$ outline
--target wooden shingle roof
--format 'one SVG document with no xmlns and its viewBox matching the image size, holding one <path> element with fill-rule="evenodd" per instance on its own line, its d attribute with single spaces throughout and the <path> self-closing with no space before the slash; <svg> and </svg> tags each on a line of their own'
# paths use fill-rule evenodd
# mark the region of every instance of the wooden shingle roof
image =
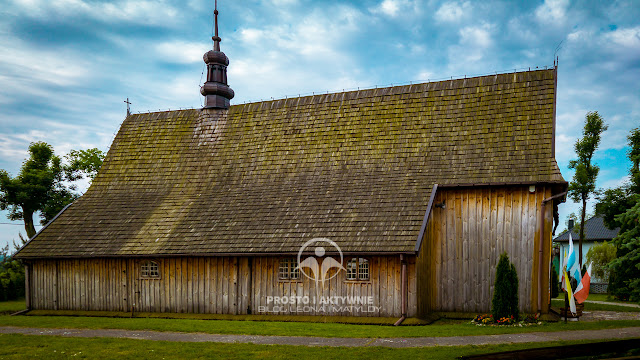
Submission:
<svg viewBox="0 0 640 360">
<path fill-rule="evenodd" d="M 554 70 L 540 70 L 430 83 L 320 95 L 232 106 L 229 110 L 187 110 L 131 115 L 124 121 L 95 180 L 87 192 L 25 246 L 18 254 L 19 258 L 166 255 L 188 255 L 297 252 L 302 243 L 314 237 L 332 238 L 346 252 L 413 252 L 433 184 L 546 183 L 564 183 L 552 154 L 554 111 Z"/>
</svg>

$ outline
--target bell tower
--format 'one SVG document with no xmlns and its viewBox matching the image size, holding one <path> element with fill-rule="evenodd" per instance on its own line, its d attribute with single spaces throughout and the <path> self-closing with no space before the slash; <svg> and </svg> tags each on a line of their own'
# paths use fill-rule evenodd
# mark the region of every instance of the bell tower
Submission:
<svg viewBox="0 0 640 360">
<path fill-rule="evenodd" d="M 207 67 L 207 80 L 201 88 L 201 93 L 205 98 L 204 108 L 211 108 L 228 109 L 230 105 L 230 101 L 234 96 L 234 91 L 227 85 L 227 67 L 229 63 L 229 59 L 220 49 L 220 43 L 221 39 L 218 35 L 218 17 L 217 2 L 216 0 L 214 13 L 215 21 L 215 34 L 212 38 L 214 45 L 213 49 L 204 54 L 203 59 Z"/>
</svg>

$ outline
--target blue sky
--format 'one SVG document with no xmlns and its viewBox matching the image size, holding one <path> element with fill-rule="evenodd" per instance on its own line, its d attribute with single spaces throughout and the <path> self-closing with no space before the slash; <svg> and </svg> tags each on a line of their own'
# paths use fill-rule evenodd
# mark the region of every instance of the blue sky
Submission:
<svg viewBox="0 0 640 360">
<path fill-rule="evenodd" d="M 627 178 L 626 137 L 630 129 L 640 125 L 640 8 L 637 1 L 444 1 L 378 0 L 353 2 L 308 0 L 219 1 L 221 47 L 230 59 L 228 80 L 236 95 L 231 104 L 319 92 L 512 71 L 518 69 L 551 66 L 559 44 L 556 157 L 566 180 L 573 176 L 567 167 L 586 112 L 597 109 L 610 126 L 594 161 L 602 167 L 598 187 L 619 186 Z M 73 149 L 96 147 L 106 151 L 125 116 L 125 98 L 131 98 L 133 112 L 200 107 L 202 99 L 199 93 L 203 68 L 202 56 L 211 46 L 213 1 L 166 1 L 124 0 L 108 2 L 85 0 L 2 0 L 0 19 L 0 167 L 16 175 L 32 141 L 47 141 L 60 156 Z M 7 224 L 6 212 L 0 214 L 0 246 L 17 238 L 23 226 Z M 566 215 L 579 209 L 570 202 L 560 207 L 562 228 Z"/>
</svg>

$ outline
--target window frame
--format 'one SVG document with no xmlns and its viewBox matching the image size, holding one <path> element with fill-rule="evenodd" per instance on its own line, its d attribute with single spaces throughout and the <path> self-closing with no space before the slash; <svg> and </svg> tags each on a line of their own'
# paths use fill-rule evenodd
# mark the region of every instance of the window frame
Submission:
<svg viewBox="0 0 640 360">
<path fill-rule="evenodd" d="M 278 266 L 277 270 L 278 276 L 278 281 L 298 282 L 302 281 L 301 278 L 301 274 L 300 269 L 296 269 L 297 267 L 297 258 L 293 257 L 281 257 L 278 261 Z M 283 276 L 284 263 L 286 266 L 286 277 Z M 292 276 L 295 275 L 295 277 Z"/>
<path fill-rule="evenodd" d="M 354 256 L 347 259 L 346 263 L 345 272 L 345 281 L 350 282 L 371 282 L 371 259 L 367 257 L 359 256 Z M 350 278 L 349 271 L 350 264 L 355 260 L 356 261 L 355 278 Z M 367 264 L 366 265 L 366 278 L 361 277 L 361 270 L 363 265 Z"/>
<path fill-rule="evenodd" d="M 144 260 L 140 261 L 138 265 L 139 277 L 140 279 L 153 280 L 161 280 L 162 278 L 161 265 L 161 261 L 154 259 Z M 151 274 L 152 271 L 154 271 L 152 268 L 147 269 L 147 273 L 145 276 L 145 269 L 144 271 L 145 266 L 156 267 L 157 276 Z"/>
</svg>

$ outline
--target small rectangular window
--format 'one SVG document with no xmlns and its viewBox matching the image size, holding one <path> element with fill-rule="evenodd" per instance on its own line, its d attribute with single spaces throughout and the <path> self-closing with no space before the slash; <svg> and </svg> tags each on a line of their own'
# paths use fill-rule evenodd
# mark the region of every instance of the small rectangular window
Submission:
<svg viewBox="0 0 640 360">
<path fill-rule="evenodd" d="M 361 280 L 369 280 L 369 262 L 367 259 L 361 258 L 359 259 L 358 268 L 358 279 Z"/>
<path fill-rule="evenodd" d="M 346 279 L 349 280 L 361 280 L 359 281 L 369 280 L 369 260 L 365 258 L 352 258 L 347 262 L 346 273 Z"/>
<path fill-rule="evenodd" d="M 299 270 L 297 266 L 297 262 L 295 258 L 282 258 L 280 260 L 278 274 L 279 272 L 279 279 L 284 280 L 295 280 L 299 279 L 299 274 L 300 274 Z"/>
<path fill-rule="evenodd" d="M 358 276 L 357 269 L 357 258 L 356 260 L 355 258 L 350 260 L 347 264 L 347 269 L 346 267 L 347 274 L 346 276 L 347 280 L 357 280 Z"/>
<path fill-rule="evenodd" d="M 158 263 L 155 261 L 146 261 L 141 264 L 141 266 L 140 273 L 142 278 L 160 278 L 160 274 L 159 267 Z"/>
</svg>

